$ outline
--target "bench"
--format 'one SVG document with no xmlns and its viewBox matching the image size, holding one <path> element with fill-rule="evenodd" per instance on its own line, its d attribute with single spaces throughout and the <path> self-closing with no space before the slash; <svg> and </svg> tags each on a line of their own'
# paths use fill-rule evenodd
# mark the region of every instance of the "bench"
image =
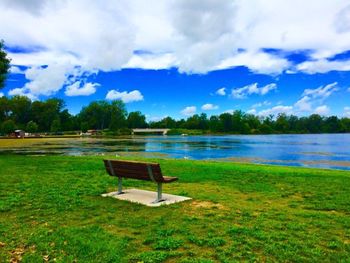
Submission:
<svg viewBox="0 0 350 263">
<path fill-rule="evenodd" d="M 134 161 L 110 160 L 103 160 L 107 173 L 111 176 L 118 177 L 118 190 L 117 194 L 123 194 L 122 187 L 122 178 L 139 179 L 137 180 L 152 181 L 157 183 L 157 199 L 152 203 L 157 203 L 162 201 L 166 201 L 162 198 L 162 184 L 176 181 L 179 178 L 175 177 L 163 176 L 160 167 L 159 163 L 138 162 Z"/>
</svg>

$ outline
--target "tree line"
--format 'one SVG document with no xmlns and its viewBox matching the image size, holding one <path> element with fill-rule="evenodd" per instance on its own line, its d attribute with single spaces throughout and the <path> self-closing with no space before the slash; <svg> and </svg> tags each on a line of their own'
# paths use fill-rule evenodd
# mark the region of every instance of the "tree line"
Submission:
<svg viewBox="0 0 350 263">
<path fill-rule="evenodd" d="M 54 133 L 72 131 L 81 131 L 85 132 L 90 129 L 99 130 L 108 130 L 117 133 L 129 133 L 128 128 L 143 127 L 147 127 L 146 117 L 139 112 L 133 112 L 127 113 L 125 105 L 122 101 L 118 100 L 109 102 L 104 100 L 91 102 L 88 106 L 82 108 L 78 115 L 71 115 L 65 107 L 65 103 L 62 99 L 52 98 L 45 101 L 32 101 L 24 96 L 14 96 L 10 98 L 4 96 L 0 98 L 0 133 L 4 134 L 8 134 L 12 132 L 16 129 L 24 130 L 31 133 L 42 132 L 50 132 Z"/>
<path fill-rule="evenodd" d="M 116 134 L 130 134 L 130 129 L 135 128 L 169 128 L 176 132 L 176 130 L 199 130 L 205 133 L 255 134 L 288 133 L 341 133 L 350 132 L 350 118 L 339 118 L 336 116 L 325 117 L 315 114 L 305 117 L 300 117 L 292 115 L 280 114 L 276 116 L 267 116 L 263 117 L 245 113 L 243 111 L 237 110 L 231 113 L 223 113 L 219 115 L 214 115 L 208 118 L 206 114 L 196 114 L 186 119 L 176 120 L 170 117 L 166 117 L 159 121 L 153 122 L 147 122 L 145 115 L 138 111 L 128 113 L 124 104 L 121 100 L 108 101 L 104 100 L 91 102 L 88 106 L 82 108 L 78 114 L 73 115 L 68 112 L 62 99 L 52 98 L 45 101 L 32 101 L 24 96 L 14 96 L 9 98 L 4 96 L 0 98 L 0 133 L 4 135 L 11 133 L 16 129 L 20 129 L 30 133 L 43 132 L 52 132 L 52 133 L 94 130 L 103 130 L 107 133 Z"/>
</svg>

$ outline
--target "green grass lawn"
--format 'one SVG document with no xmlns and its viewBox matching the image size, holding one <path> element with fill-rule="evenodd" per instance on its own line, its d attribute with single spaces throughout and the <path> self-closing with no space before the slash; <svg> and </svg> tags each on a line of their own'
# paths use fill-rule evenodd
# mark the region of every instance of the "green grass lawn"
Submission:
<svg viewBox="0 0 350 263">
<path fill-rule="evenodd" d="M 245 261 L 256 262 L 350 262 L 350 172 L 246 164 L 177 160 L 152 160 L 160 163 L 165 175 L 178 176 L 180 181 L 164 186 L 164 192 L 192 197 L 192 201 L 155 208 L 99 196 L 103 193 L 116 190 L 117 179 L 107 175 L 100 157 L 30 156 L 4 156 L 0 157 L 0 262 L 18 261 L 27 262 L 41 262 L 45 261 L 68 262 L 223 262 Z M 125 180 L 123 186 L 154 190 L 156 184 L 134 180 Z"/>
</svg>

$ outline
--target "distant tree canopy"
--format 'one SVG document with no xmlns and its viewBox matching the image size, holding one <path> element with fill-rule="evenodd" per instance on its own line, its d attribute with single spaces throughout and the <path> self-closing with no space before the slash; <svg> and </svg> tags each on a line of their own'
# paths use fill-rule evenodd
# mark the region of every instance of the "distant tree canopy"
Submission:
<svg viewBox="0 0 350 263">
<path fill-rule="evenodd" d="M 336 116 L 324 117 L 317 114 L 313 114 L 308 117 L 300 117 L 293 115 L 287 115 L 283 113 L 279 114 L 276 116 L 267 116 L 263 117 L 245 113 L 239 110 L 232 113 L 223 113 L 217 116 L 213 115 L 208 119 L 206 114 L 196 114 L 190 117 L 186 120 L 182 119 L 178 121 L 168 117 L 156 122 L 152 122 L 148 125 L 153 128 L 166 128 L 189 129 L 205 130 L 216 133 L 243 134 L 270 134 L 275 133 L 279 134 L 308 133 L 341 133 L 350 132 L 350 118 L 339 118 Z"/>
<path fill-rule="evenodd" d="M 81 112 L 77 116 L 78 122 L 83 123 L 84 128 L 93 129 L 100 129 L 102 130 L 107 128 L 115 131 L 122 128 L 126 127 L 126 119 L 127 113 L 125 105 L 121 100 L 116 100 L 111 102 L 105 101 L 96 101 L 92 102 L 87 106 L 82 108 Z"/>
<path fill-rule="evenodd" d="M 140 111 L 135 111 L 137 112 L 131 112 L 128 114 L 127 121 L 128 128 L 144 128 L 148 127 L 148 123 L 147 125 L 146 120 L 145 114 L 144 116 Z"/>
<path fill-rule="evenodd" d="M 165 117 L 159 121 L 147 123 L 145 115 L 138 111 L 128 113 L 124 104 L 121 100 L 109 101 L 102 100 L 92 102 L 81 110 L 77 115 L 71 115 L 65 107 L 64 101 L 60 99 L 52 98 L 45 101 L 35 101 L 33 102 L 26 97 L 20 96 L 14 96 L 10 98 L 6 97 L 0 97 L 0 133 L 5 134 L 12 132 L 16 129 L 21 129 L 30 132 L 51 132 L 55 133 L 65 131 L 81 131 L 85 132 L 90 129 L 102 130 L 107 129 L 112 132 L 127 131 L 133 128 L 163 128 L 178 129 L 201 130 L 214 133 L 243 134 L 268 134 L 275 133 L 279 134 L 288 133 L 341 133 L 350 132 L 350 118 L 339 118 L 335 116 L 324 117 L 317 114 L 313 114 L 307 117 L 300 117 L 292 115 L 280 114 L 276 116 L 257 116 L 238 110 L 231 113 L 223 113 L 219 115 L 214 115 L 209 118 L 206 114 L 196 114 L 185 119 L 177 120 L 170 117 Z"/>
<path fill-rule="evenodd" d="M 5 80 L 10 67 L 10 60 L 7 56 L 7 54 L 4 50 L 4 44 L 3 40 L 0 40 L 0 89 L 4 87 Z"/>
</svg>

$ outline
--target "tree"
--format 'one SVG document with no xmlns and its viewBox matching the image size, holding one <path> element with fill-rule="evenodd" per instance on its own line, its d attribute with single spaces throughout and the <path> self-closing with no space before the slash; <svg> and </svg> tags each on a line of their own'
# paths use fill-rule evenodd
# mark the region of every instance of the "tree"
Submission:
<svg viewBox="0 0 350 263">
<path fill-rule="evenodd" d="M 11 114 L 11 119 L 13 119 L 18 125 L 20 127 L 24 129 L 27 122 L 28 123 L 31 119 L 31 115 L 30 117 L 32 103 L 30 99 L 25 96 L 14 96 L 8 101 L 10 102 Z"/>
<path fill-rule="evenodd" d="M 5 83 L 6 77 L 10 67 L 10 60 L 7 56 L 7 54 L 4 50 L 4 43 L 2 39 L 0 42 L 0 89 L 3 88 Z"/>
<path fill-rule="evenodd" d="M 337 116 L 329 116 L 331 117 L 326 118 L 324 125 L 325 126 L 323 130 L 323 132 L 330 133 L 336 133 L 341 132 L 341 123 Z"/>
<path fill-rule="evenodd" d="M 61 129 L 61 124 L 59 119 L 57 119 L 53 120 L 53 121 L 50 128 L 51 132 L 56 133 L 60 131 Z"/>
<path fill-rule="evenodd" d="M 322 125 L 323 119 L 320 115 L 316 114 L 313 114 L 309 116 L 307 120 L 307 125 L 306 123 L 307 128 L 310 133 L 320 133 L 322 129 Z"/>
<path fill-rule="evenodd" d="M 232 131 L 236 133 L 246 133 L 242 130 L 246 129 L 246 126 L 244 127 L 243 121 L 242 121 L 244 117 L 244 113 L 240 110 L 235 110 L 232 115 Z"/>
<path fill-rule="evenodd" d="M 109 108 L 110 114 L 110 123 L 109 127 L 110 129 L 115 131 L 119 129 L 127 127 L 126 126 L 126 119 L 127 113 L 124 102 L 120 100 L 115 100 L 113 101 L 112 101 Z"/>
<path fill-rule="evenodd" d="M 219 116 L 220 121 L 222 124 L 222 128 L 224 132 L 232 132 L 233 128 L 232 114 L 228 113 L 224 113 Z"/>
<path fill-rule="evenodd" d="M 221 123 L 220 120 L 218 116 L 217 116 L 214 115 L 210 117 L 209 124 L 209 128 L 211 131 L 218 132 L 223 131 L 222 121 Z"/>
<path fill-rule="evenodd" d="M 4 96 L 2 97 L 0 97 L 0 123 L 4 121 L 9 117 L 11 110 L 10 106 L 10 102 L 8 98 Z"/>
<path fill-rule="evenodd" d="M 82 122 L 81 125 L 81 129 L 83 133 L 86 133 L 89 127 L 89 126 L 88 122 Z"/>
<path fill-rule="evenodd" d="M 16 127 L 16 126 L 13 120 L 7 120 L 3 122 L 1 126 L 2 133 L 7 134 L 9 134 L 15 131 Z"/>
<path fill-rule="evenodd" d="M 130 112 L 127 118 L 127 124 L 128 128 L 146 128 L 147 126 L 145 114 L 144 116 L 140 111 L 135 111 L 137 112 Z"/>
<path fill-rule="evenodd" d="M 283 133 L 287 133 L 289 130 L 289 124 L 287 115 L 284 113 L 279 113 L 275 124 L 276 130 L 277 131 Z"/>
<path fill-rule="evenodd" d="M 31 112 L 32 114 L 31 119 L 37 123 L 40 131 L 50 131 L 53 120 L 61 119 L 60 118 L 60 113 L 62 109 L 64 106 L 64 101 L 60 99 L 53 98 L 45 101 L 36 101 L 32 103 L 31 108 Z"/>
<path fill-rule="evenodd" d="M 109 127 L 111 119 L 110 110 L 110 104 L 106 101 L 93 101 L 87 106 L 82 108 L 82 109 L 79 114 L 79 119 L 83 122 L 87 122 L 90 129 L 104 129 L 108 127 Z"/>
<path fill-rule="evenodd" d="M 59 113 L 59 117 L 61 121 L 61 126 L 63 131 L 69 131 L 73 130 L 74 123 L 73 122 L 73 116 L 69 113 L 67 109 L 66 109 Z"/>
<path fill-rule="evenodd" d="M 38 128 L 37 122 L 36 124 L 34 121 L 29 121 L 26 126 L 26 131 L 30 133 L 34 133 L 37 132 Z"/>
</svg>

